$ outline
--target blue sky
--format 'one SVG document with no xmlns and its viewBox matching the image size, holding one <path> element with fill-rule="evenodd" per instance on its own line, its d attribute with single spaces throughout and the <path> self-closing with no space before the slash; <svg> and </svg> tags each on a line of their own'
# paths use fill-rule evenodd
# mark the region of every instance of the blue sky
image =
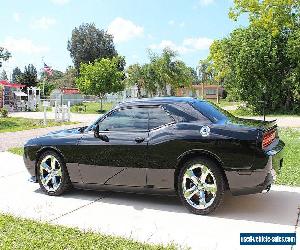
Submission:
<svg viewBox="0 0 300 250">
<path fill-rule="evenodd" d="M 13 57 L 2 67 L 10 72 L 13 67 L 18 66 L 23 70 L 24 66 L 30 63 L 34 64 L 38 69 L 42 68 L 42 57 L 49 66 L 64 71 L 68 65 L 72 65 L 72 61 L 66 47 L 73 28 L 85 22 L 94 22 L 99 29 L 107 30 L 114 35 L 114 39 L 118 52 L 126 58 L 127 66 L 135 62 L 144 63 L 148 60 L 147 48 L 159 53 L 166 46 L 178 51 L 180 58 L 190 66 L 195 67 L 200 59 L 205 58 L 209 51 L 209 46 L 213 40 L 226 36 L 235 28 L 246 24 L 246 20 L 242 19 L 237 22 L 229 20 L 228 11 L 233 2 L 232 0 L 110 0 L 87 0 L 83 1 L 77 0 L 8 0 L 2 2 L 0 20 L 1 25 L 0 38 L 0 45 L 10 50 Z"/>
</svg>

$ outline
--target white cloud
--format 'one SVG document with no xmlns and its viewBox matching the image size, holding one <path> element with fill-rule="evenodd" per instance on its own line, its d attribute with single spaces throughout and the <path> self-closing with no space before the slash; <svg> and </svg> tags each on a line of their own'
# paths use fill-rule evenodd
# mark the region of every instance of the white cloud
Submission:
<svg viewBox="0 0 300 250">
<path fill-rule="evenodd" d="M 152 40 L 153 38 L 154 40 L 154 36 L 151 34 L 147 34 L 147 38 Z"/>
<path fill-rule="evenodd" d="M 212 39 L 204 37 L 201 37 L 197 38 L 188 38 L 184 39 L 183 44 L 183 46 L 185 46 L 195 50 L 204 50 L 209 48 L 213 41 Z"/>
<path fill-rule="evenodd" d="M 178 52 L 181 54 L 183 54 L 194 51 L 203 50 L 209 49 L 210 46 L 213 41 L 212 39 L 204 37 L 201 37 L 197 38 L 185 38 L 181 44 L 177 44 L 170 40 L 163 40 L 158 44 L 153 44 L 149 46 L 150 49 L 155 50 L 161 50 L 168 47 L 169 48 Z"/>
<path fill-rule="evenodd" d="M 55 18 L 47 17 L 44 16 L 40 18 L 33 21 L 32 26 L 34 28 L 46 30 L 50 28 L 52 26 L 56 24 L 56 20 L 54 19 Z"/>
<path fill-rule="evenodd" d="M 5 48 L 9 51 L 13 53 L 35 54 L 40 54 L 49 51 L 49 49 L 47 46 L 37 45 L 32 42 L 32 40 L 26 38 L 22 38 L 18 39 L 13 37 L 8 36 L 10 37 L 6 37 L 2 43 L 0 43 L 0 47 L 1 46 Z"/>
<path fill-rule="evenodd" d="M 169 20 L 168 23 L 170 25 L 174 25 L 175 23 L 175 21 L 173 20 Z"/>
<path fill-rule="evenodd" d="M 155 50 L 159 49 L 161 50 L 165 48 L 169 48 L 183 54 L 188 52 L 189 49 L 184 46 L 178 45 L 176 45 L 173 41 L 169 40 L 163 40 L 158 44 L 153 44 L 149 46 L 150 49 Z"/>
<path fill-rule="evenodd" d="M 205 6 L 209 5 L 215 2 L 213 1 L 215 0 L 200 0 L 200 5 Z"/>
<path fill-rule="evenodd" d="M 14 13 L 13 14 L 13 18 L 15 22 L 19 22 L 21 18 L 20 13 L 16 12 Z"/>
<path fill-rule="evenodd" d="M 51 2 L 57 5 L 64 5 L 69 3 L 71 1 L 69 0 L 51 0 Z"/>
<path fill-rule="evenodd" d="M 109 25 L 108 28 L 108 32 L 114 36 L 114 41 L 117 43 L 124 42 L 136 37 L 140 37 L 143 36 L 144 31 L 143 27 L 137 25 L 132 22 L 132 21 L 124 19 L 120 17 L 116 17 Z"/>
<path fill-rule="evenodd" d="M 180 23 L 173 20 L 169 20 L 168 23 L 168 25 L 172 26 L 177 27 L 183 28 L 185 26 L 185 22 L 180 22 Z"/>
</svg>

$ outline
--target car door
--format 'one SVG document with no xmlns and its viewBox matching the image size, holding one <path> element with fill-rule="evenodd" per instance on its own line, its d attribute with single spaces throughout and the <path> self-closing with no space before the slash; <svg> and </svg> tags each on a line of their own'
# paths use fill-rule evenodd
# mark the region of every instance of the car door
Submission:
<svg viewBox="0 0 300 250">
<path fill-rule="evenodd" d="M 126 107 L 116 109 L 99 121 L 99 134 L 109 140 L 104 141 L 94 136 L 93 130 L 85 133 L 79 143 L 79 147 L 82 157 L 79 163 L 79 167 L 82 177 L 84 183 L 113 185 L 136 186 L 146 186 L 147 151 L 148 131 L 148 109 L 141 107 Z"/>
<path fill-rule="evenodd" d="M 173 189 L 174 185 L 174 177 L 175 165 L 173 159 L 176 158 L 176 145 L 173 141 L 174 137 L 174 131 L 175 121 L 172 117 L 162 106 L 157 106 L 153 107 L 149 110 L 149 132 L 148 151 L 149 157 L 147 175 L 147 186 L 152 186 L 156 188 L 163 189 Z"/>
</svg>

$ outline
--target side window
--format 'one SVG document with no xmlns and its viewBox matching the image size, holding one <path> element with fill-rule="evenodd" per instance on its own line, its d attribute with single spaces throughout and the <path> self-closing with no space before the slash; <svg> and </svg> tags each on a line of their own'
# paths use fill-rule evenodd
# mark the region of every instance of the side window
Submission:
<svg viewBox="0 0 300 250">
<path fill-rule="evenodd" d="M 167 104 L 165 107 L 168 112 L 170 112 L 176 121 L 177 122 L 189 122 L 198 121 L 207 122 L 210 120 L 207 118 L 200 112 L 188 103 L 177 103 L 175 104 Z"/>
<path fill-rule="evenodd" d="M 148 130 L 148 109 L 146 108 L 142 108 L 134 107 L 132 108 L 123 108 L 115 111 L 100 122 L 99 123 L 99 131 L 143 131 Z"/>
<path fill-rule="evenodd" d="M 159 127 L 163 125 L 168 124 L 174 122 L 174 120 L 163 108 L 159 107 L 154 107 L 149 109 L 149 129 L 151 129 Z"/>
</svg>

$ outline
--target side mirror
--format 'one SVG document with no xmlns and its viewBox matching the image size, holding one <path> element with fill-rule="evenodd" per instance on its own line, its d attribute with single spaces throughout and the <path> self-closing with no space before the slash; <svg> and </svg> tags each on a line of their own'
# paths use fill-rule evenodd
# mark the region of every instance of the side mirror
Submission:
<svg viewBox="0 0 300 250">
<path fill-rule="evenodd" d="M 92 129 L 94 132 L 94 137 L 106 142 L 109 142 L 109 140 L 108 136 L 104 134 L 100 134 L 99 131 L 99 124 L 95 125 L 94 125 Z"/>
<path fill-rule="evenodd" d="M 92 129 L 94 132 L 94 136 L 95 138 L 99 138 L 99 124 L 95 124 L 97 125 L 93 125 Z"/>
<path fill-rule="evenodd" d="M 109 142 L 109 139 L 107 135 L 103 134 L 99 134 L 99 137 L 98 138 L 106 142 Z"/>
</svg>

